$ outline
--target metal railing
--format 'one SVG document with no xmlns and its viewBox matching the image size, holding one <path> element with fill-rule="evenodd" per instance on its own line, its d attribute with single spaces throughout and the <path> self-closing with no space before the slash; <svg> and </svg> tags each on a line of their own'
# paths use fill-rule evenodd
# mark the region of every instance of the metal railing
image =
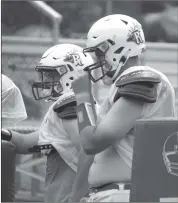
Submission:
<svg viewBox="0 0 178 203">
<path fill-rule="evenodd" d="M 62 20 L 62 15 L 60 14 L 44 2 L 42 1 L 28 1 L 31 5 L 42 13 L 46 16 L 49 17 L 52 21 L 53 27 L 52 31 L 53 41 L 53 45 L 57 44 L 59 40 L 60 30 L 60 24 Z"/>
</svg>

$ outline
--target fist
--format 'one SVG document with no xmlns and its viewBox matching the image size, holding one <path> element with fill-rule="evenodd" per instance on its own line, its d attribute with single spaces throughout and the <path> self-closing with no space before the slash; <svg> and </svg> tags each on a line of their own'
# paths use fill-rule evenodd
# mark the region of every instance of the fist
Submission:
<svg viewBox="0 0 178 203">
<path fill-rule="evenodd" d="M 91 94 L 91 83 L 90 78 L 88 72 L 83 72 L 85 73 L 79 76 L 74 80 L 72 84 L 73 90 L 75 94 L 75 95 L 80 94 L 86 93 L 87 94 Z"/>
</svg>

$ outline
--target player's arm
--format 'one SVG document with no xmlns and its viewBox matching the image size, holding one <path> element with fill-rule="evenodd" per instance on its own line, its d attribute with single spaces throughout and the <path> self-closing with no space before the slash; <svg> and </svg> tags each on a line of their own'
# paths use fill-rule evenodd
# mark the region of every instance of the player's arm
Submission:
<svg viewBox="0 0 178 203">
<path fill-rule="evenodd" d="M 59 104 L 57 101 L 53 108 L 53 110 L 57 116 L 61 121 L 61 126 L 62 124 L 64 128 L 70 138 L 72 142 L 79 151 L 81 146 L 80 141 L 80 137 L 75 135 L 78 135 L 78 131 L 76 132 L 72 132 L 76 130 L 77 130 L 76 127 L 77 118 L 76 109 L 76 99 L 74 94 L 70 95 L 69 96 L 69 97 L 61 102 L 60 100 Z M 68 127 L 68 125 L 70 122 L 70 127 Z M 58 126 L 59 128 L 59 123 Z"/>
<path fill-rule="evenodd" d="M 16 152 L 19 154 L 28 154 L 29 152 L 29 150 L 28 149 L 33 147 L 33 146 L 38 144 L 39 135 L 39 131 L 34 132 L 29 134 L 22 134 L 15 131 L 5 130 L 6 129 L 1 129 L 1 135 L 3 140 L 6 140 L 12 143 L 16 146 Z"/>
<path fill-rule="evenodd" d="M 60 118 L 62 122 L 62 124 L 66 131 L 72 142 L 76 147 L 79 151 L 81 147 L 81 145 L 80 137 L 75 135 L 79 135 L 78 129 L 76 129 L 77 116 L 76 109 L 77 101 L 76 103 L 76 98 L 74 94 L 73 93 L 70 97 L 63 101 L 59 103 L 57 101 L 53 108 L 54 112 L 57 114 L 58 118 Z M 91 95 L 90 102 L 94 110 L 94 115 L 96 120 L 96 118 L 95 103 L 93 98 Z M 68 121 L 70 124 L 70 129 L 68 126 Z M 77 130 L 77 132 L 71 132 L 74 131 Z"/>
<path fill-rule="evenodd" d="M 129 132 L 131 128 L 133 128 L 136 120 L 142 117 L 143 102 L 131 99 L 128 99 L 123 97 L 116 101 L 109 112 L 104 117 L 97 126 L 88 126 L 82 129 L 80 133 L 81 137 L 82 144 L 84 149 L 87 154 L 96 154 L 106 149 L 107 148 L 117 140 L 122 138 Z"/>
<path fill-rule="evenodd" d="M 80 137 L 75 135 L 79 135 L 77 133 L 73 133 L 70 131 L 71 130 L 67 128 L 67 125 L 63 124 L 65 128 L 65 129 L 68 133 L 68 136 L 70 136 L 70 139 L 71 141 L 78 150 L 80 150 L 81 146 Z"/>
<path fill-rule="evenodd" d="M 83 148 L 81 148 L 78 160 L 77 172 L 75 180 L 73 184 L 71 195 L 70 202 L 79 202 L 81 198 L 85 196 L 88 192 L 89 191 L 88 176 L 89 171 L 90 167 L 93 162 L 94 156 L 92 155 L 88 155 L 84 152 Z"/>
<path fill-rule="evenodd" d="M 145 102 L 152 103 L 156 101 L 157 97 L 157 85 L 160 81 L 159 77 L 156 74 L 154 78 L 152 73 L 144 75 L 133 75 L 129 77 L 121 78 L 116 84 L 118 91 L 115 98 L 115 102 L 110 110 L 97 126 L 92 120 L 92 107 L 86 106 L 85 103 L 89 103 L 88 95 L 83 96 L 83 101 L 78 98 L 78 111 L 79 129 L 81 137 L 82 144 L 84 149 L 87 154 L 95 154 L 101 152 L 112 144 L 117 140 L 120 139 L 128 133 L 130 129 L 134 127 L 136 120 L 142 117 L 142 113 L 143 107 Z M 82 121 L 82 115 L 84 119 Z M 89 108 L 90 110 L 86 109 Z"/>
</svg>

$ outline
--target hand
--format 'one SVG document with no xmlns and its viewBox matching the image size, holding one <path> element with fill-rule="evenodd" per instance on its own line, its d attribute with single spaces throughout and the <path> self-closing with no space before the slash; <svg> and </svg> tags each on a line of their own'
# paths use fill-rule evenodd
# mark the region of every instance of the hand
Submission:
<svg viewBox="0 0 178 203">
<path fill-rule="evenodd" d="M 86 102 L 91 99 L 90 98 L 92 94 L 91 93 L 91 83 L 90 78 L 88 72 L 83 72 L 85 73 L 81 75 L 73 81 L 72 85 L 74 93 L 75 93 L 76 98 L 78 102 Z"/>
<path fill-rule="evenodd" d="M 87 93 L 91 93 L 91 83 L 90 78 L 88 72 L 85 71 L 82 75 L 78 76 L 73 82 L 72 84 L 73 90 L 75 94 Z"/>
<path fill-rule="evenodd" d="M 1 130 L 1 140 L 3 140 L 10 141 L 12 137 L 12 134 L 10 130 L 2 129 Z"/>
</svg>

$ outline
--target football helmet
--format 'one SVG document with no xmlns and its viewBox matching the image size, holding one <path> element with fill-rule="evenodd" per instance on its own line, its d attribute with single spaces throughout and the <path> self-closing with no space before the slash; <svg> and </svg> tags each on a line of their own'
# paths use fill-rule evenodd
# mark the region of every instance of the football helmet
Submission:
<svg viewBox="0 0 178 203">
<path fill-rule="evenodd" d="M 32 85 L 32 91 L 33 95 L 36 100 L 45 99 L 48 101 L 51 100 L 57 100 L 59 96 L 72 91 L 72 82 L 78 74 L 82 74 L 84 68 L 89 65 L 93 63 L 93 60 L 90 54 L 84 54 L 82 48 L 76 45 L 70 44 L 60 44 L 55 46 L 54 46 L 47 50 L 43 55 L 39 63 L 36 68 L 36 72 L 37 71 L 40 78 L 38 82 L 34 82 Z"/>
<path fill-rule="evenodd" d="M 97 59 L 96 63 L 92 66 L 86 68 L 89 72 L 92 82 L 96 82 L 101 79 L 106 75 L 114 81 L 118 75 L 121 68 L 126 62 L 130 57 L 138 56 L 145 51 L 146 47 L 145 43 L 145 39 L 141 24 L 135 19 L 131 17 L 125 15 L 117 14 L 106 16 L 96 21 L 90 29 L 87 36 L 86 48 L 84 49 L 84 53 L 89 52 L 94 52 L 95 56 Z M 93 70 L 97 68 L 101 69 L 100 73 L 102 73 L 101 77 L 95 77 Z"/>
<path fill-rule="evenodd" d="M 162 151 L 164 163 L 168 172 L 168 173 L 173 175 L 178 176 L 178 132 L 174 132 L 176 133 L 171 134 L 166 140 L 163 147 L 163 153 Z"/>
</svg>

